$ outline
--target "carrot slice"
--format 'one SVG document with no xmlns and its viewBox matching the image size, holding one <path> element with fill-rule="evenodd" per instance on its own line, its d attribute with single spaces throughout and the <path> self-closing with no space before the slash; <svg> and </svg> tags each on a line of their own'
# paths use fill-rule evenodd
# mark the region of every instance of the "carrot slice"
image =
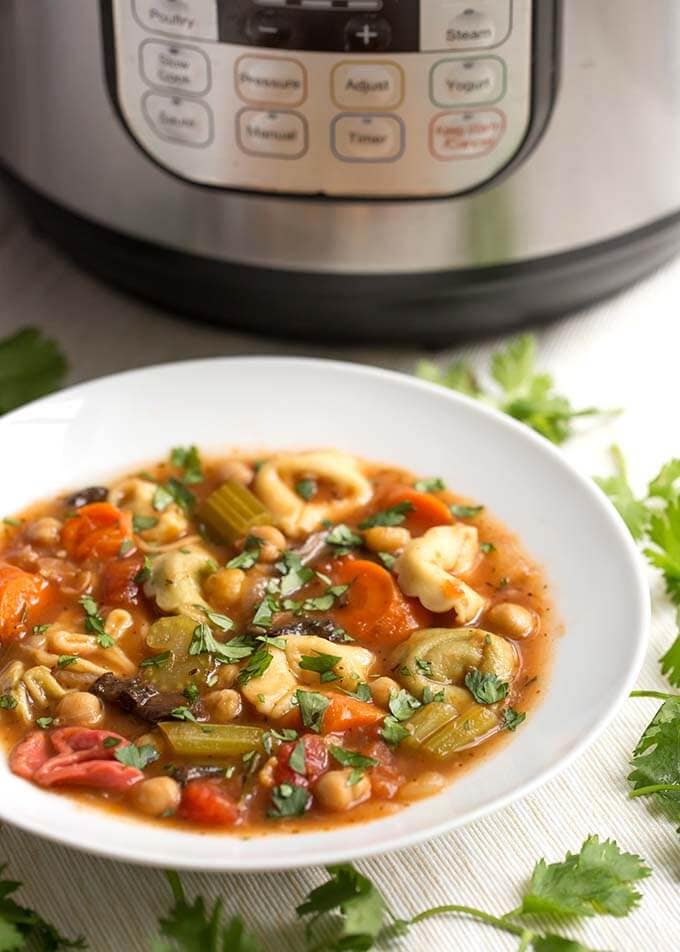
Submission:
<svg viewBox="0 0 680 952">
<path fill-rule="evenodd" d="M 387 646 L 395 645 L 405 640 L 412 631 L 429 626 L 432 616 L 417 600 L 408 598 L 401 593 L 393 577 L 385 568 L 371 561 L 356 559 L 342 559 L 333 564 L 331 574 L 335 584 L 349 584 L 350 588 L 345 597 L 346 604 L 333 609 L 333 620 L 355 637 Z"/>
<path fill-rule="evenodd" d="M 323 692 L 330 702 L 323 715 L 321 730 L 323 734 L 346 731 L 351 728 L 366 727 L 372 726 L 384 718 L 385 712 L 374 705 L 347 695 L 342 695 L 335 692 Z"/>
<path fill-rule="evenodd" d="M 380 508 L 389 508 L 401 502 L 409 502 L 414 508 L 406 514 L 403 526 L 415 536 L 421 535 L 434 526 L 451 524 L 454 520 L 449 508 L 443 500 L 431 494 L 420 492 L 408 486 L 396 486 L 386 491 L 380 499 Z"/>
<path fill-rule="evenodd" d="M 132 540 L 132 527 L 131 516 L 109 503 L 101 502 L 85 505 L 64 523 L 62 530 L 62 542 L 69 556 L 79 562 L 89 558 L 111 559 L 117 555 L 124 540 Z"/>
<path fill-rule="evenodd" d="M 45 601 L 49 593 L 49 583 L 40 576 L 32 574 L 8 563 L 0 562 L 0 642 L 8 642 L 17 635 L 22 622 L 27 622 L 30 612 Z"/>
</svg>

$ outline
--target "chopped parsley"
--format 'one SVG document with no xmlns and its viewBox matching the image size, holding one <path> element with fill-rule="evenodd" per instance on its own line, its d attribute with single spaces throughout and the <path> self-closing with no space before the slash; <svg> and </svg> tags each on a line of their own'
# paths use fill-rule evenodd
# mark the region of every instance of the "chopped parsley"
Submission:
<svg viewBox="0 0 680 952">
<path fill-rule="evenodd" d="M 392 691 L 389 700 L 389 709 L 391 714 L 399 721 L 403 721 L 408 720 L 411 716 L 422 704 L 417 699 L 404 688 L 399 691 Z"/>
<path fill-rule="evenodd" d="M 330 700 L 325 696 L 315 692 L 307 691 L 298 689 L 296 692 L 296 697 L 299 708 L 303 726 L 317 733 L 320 732 L 324 714 L 330 704 Z"/>
<path fill-rule="evenodd" d="M 119 737 L 113 736 L 109 736 L 103 739 L 102 745 L 105 749 L 109 749 L 117 746 L 121 743 L 122 739 Z"/>
<path fill-rule="evenodd" d="M 274 614 L 280 610 L 279 598 L 277 592 L 270 583 L 269 589 L 257 607 L 252 619 L 252 626 L 268 629 L 272 626 Z"/>
<path fill-rule="evenodd" d="M 327 611 L 332 608 L 337 599 L 341 598 L 349 589 L 351 585 L 338 585 L 329 587 L 322 595 L 315 597 L 311 597 L 303 600 L 285 599 L 283 603 L 283 607 L 297 615 L 307 612 L 318 611 Z"/>
<path fill-rule="evenodd" d="M 454 504 L 449 507 L 451 512 L 456 518 L 465 519 L 473 518 L 479 514 L 484 509 L 483 505 L 472 506 L 460 504 Z"/>
<path fill-rule="evenodd" d="M 151 516 L 140 515 L 134 514 L 132 522 L 133 526 L 133 530 L 135 533 L 139 533 L 157 526 L 159 521 L 157 517 Z"/>
<path fill-rule="evenodd" d="M 90 595 L 84 595 L 79 600 L 79 604 L 82 606 L 85 613 L 85 628 L 88 633 L 93 634 L 99 647 L 104 648 L 109 648 L 115 645 L 114 639 L 105 631 L 103 618 L 99 612 L 99 608 L 95 600 Z"/>
<path fill-rule="evenodd" d="M 309 501 L 316 495 L 318 488 L 315 480 L 311 478 L 303 478 L 296 483 L 295 488 L 296 493 L 305 501 Z"/>
<path fill-rule="evenodd" d="M 409 736 L 409 732 L 394 716 L 387 716 L 384 720 L 380 735 L 390 747 L 397 747 L 405 738 Z"/>
<path fill-rule="evenodd" d="M 472 694 L 476 702 L 480 704 L 492 704 L 503 700 L 507 697 L 509 686 L 507 682 L 503 682 L 498 676 L 490 673 L 483 673 L 477 669 L 473 669 L 466 674 L 465 679 L 465 685 Z"/>
<path fill-rule="evenodd" d="M 199 700 L 200 695 L 198 687 L 195 684 L 191 683 L 186 686 L 182 692 L 192 706 Z"/>
<path fill-rule="evenodd" d="M 199 483 L 203 481 L 204 477 L 199 451 L 194 444 L 188 447 L 176 447 L 172 449 L 170 456 L 170 461 L 173 466 L 181 471 L 180 477 L 185 486 Z"/>
<path fill-rule="evenodd" d="M 12 710 L 16 708 L 18 703 L 16 698 L 11 694 L 7 693 L 0 696 L 0 709 L 8 710 Z"/>
<path fill-rule="evenodd" d="M 415 666 L 417 671 L 425 675 L 425 676 L 432 677 L 433 674 L 431 662 L 425 659 L 417 658 L 415 660 Z"/>
<path fill-rule="evenodd" d="M 49 630 L 50 626 L 49 624 L 41 624 L 37 625 L 34 625 L 32 629 L 32 635 L 39 635 L 43 634 Z"/>
<path fill-rule="evenodd" d="M 188 706 L 183 705 L 175 708 L 170 712 L 172 717 L 179 720 L 197 722 L 197 719 Z"/>
<path fill-rule="evenodd" d="M 345 524 L 339 524 L 331 528 L 331 531 L 326 535 L 325 542 L 333 548 L 333 556 L 340 557 L 348 554 L 354 549 L 361 547 L 364 539 Z"/>
<path fill-rule="evenodd" d="M 271 798 L 272 804 L 267 813 L 268 817 L 276 819 L 302 816 L 311 803 L 311 794 L 302 786 L 284 783 L 273 788 Z"/>
<path fill-rule="evenodd" d="M 228 631 L 232 629 L 234 625 L 234 623 L 231 618 L 223 614 L 214 612 L 208 609 L 204 609 L 204 612 L 210 623 L 222 631 Z"/>
<path fill-rule="evenodd" d="M 496 551 L 496 548 L 494 544 L 489 542 L 482 542 L 479 547 L 482 552 L 486 554 Z"/>
<path fill-rule="evenodd" d="M 276 562 L 276 568 L 282 575 L 280 586 L 280 592 L 282 596 L 289 596 L 301 588 L 315 576 L 314 570 L 308 567 L 303 565 L 298 554 L 290 550 L 283 553 L 280 561 Z"/>
<path fill-rule="evenodd" d="M 120 763 L 140 770 L 144 769 L 159 758 L 159 754 L 156 748 L 149 744 L 138 747 L 133 744 L 129 744 L 117 747 L 114 753 L 114 758 Z"/>
<path fill-rule="evenodd" d="M 21 520 L 13 517 L 6 517 L 1 521 L 5 524 L 11 527 L 17 528 L 21 526 L 22 523 Z"/>
<path fill-rule="evenodd" d="M 258 648 L 251 656 L 247 664 L 241 671 L 238 676 L 238 680 L 240 684 L 244 685 L 253 679 L 261 677 L 268 669 L 272 661 L 272 655 L 265 645 Z"/>
<path fill-rule="evenodd" d="M 383 510 L 378 512 L 368 517 L 359 524 L 359 528 L 363 530 L 374 527 L 380 526 L 384 526 L 388 527 L 401 525 L 405 520 L 407 514 L 415 509 L 412 502 L 405 500 Z"/>
<path fill-rule="evenodd" d="M 299 775 L 306 775 L 306 765 L 305 746 L 304 739 L 300 739 L 296 744 L 291 753 L 288 762 L 291 769 Z"/>
<path fill-rule="evenodd" d="M 371 702 L 372 698 L 369 686 L 366 682 L 358 682 L 354 691 L 343 691 L 349 696 L 365 702 Z"/>
<path fill-rule="evenodd" d="M 348 750 L 339 746 L 333 745 L 329 747 L 329 751 L 333 758 L 344 767 L 351 767 L 352 771 L 348 780 L 348 785 L 353 786 L 360 780 L 363 775 L 365 770 L 376 766 L 380 763 L 377 759 L 360 754 L 359 752 Z"/>
<path fill-rule="evenodd" d="M 174 501 L 182 510 L 188 514 L 192 512 L 196 502 L 196 497 L 186 486 L 183 482 L 178 479 L 172 477 L 163 484 L 157 487 L 152 500 L 152 505 L 155 510 L 161 512 L 168 508 Z"/>
<path fill-rule="evenodd" d="M 253 567 L 258 561 L 262 547 L 264 543 L 262 539 L 249 534 L 246 538 L 243 550 L 225 564 L 227 569 L 236 569 L 247 570 Z"/>
<path fill-rule="evenodd" d="M 252 640 L 239 636 L 225 643 L 216 640 L 209 625 L 205 623 L 201 623 L 194 629 L 188 651 L 190 656 L 196 656 L 202 654 L 209 654 L 222 663 L 231 664 L 253 655 L 255 651 L 255 646 Z"/>
<path fill-rule="evenodd" d="M 78 662 L 79 660 L 78 656 L 72 655 L 60 655 L 58 658 L 57 664 L 59 668 L 64 668 Z"/>
<path fill-rule="evenodd" d="M 422 704 L 437 703 L 443 703 L 445 700 L 445 692 L 443 689 L 435 693 L 430 686 L 426 686 L 423 690 L 422 699 Z"/>
<path fill-rule="evenodd" d="M 298 732 L 291 728 L 285 728 L 277 729 L 271 728 L 264 733 L 262 741 L 265 752 L 270 756 L 274 749 L 274 741 L 284 742 L 296 740 L 298 737 Z"/>
<path fill-rule="evenodd" d="M 513 707 L 508 707 L 503 712 L 503 727 L 511 732 L 514 732 L 520 724 L 524 722 L 526 718 L 526 713 L 516 711 Z"/>
<path fill-rule="evenodd" d="M 138 586 L 144 583 L 151 577 L 152 569 L 152 563 L 149 556 L 145 554 L 142 566 L 132 579 Z"/>
<path fill-rule="evenodd" d="M 446 486 L 443 480 L 437 477 L 438 478 L 427 478 L 415 481 L 413 485 L 417 491 L 425 493 L 430 493 L 445 490 Z"/>
<path fill-rule="evenodd" d="M 299 664 L 300 669 L 315 672 L 319 674 L 321 683 L 326 683 L 340 679 L 339 675 L 335 673 L 334 668 L 341 661 L 341 657 L 323 653 L 319 653 L 315 656 L 302 655 Z"/>
<path fill-rule="evenodd" d="M 145 658 L 140 663 L 140 668 L 151 667 L 161 667 L 169 661 L 172 656 L 172 652 L 168 650 L 159 654 Z"/>
<path fill-rule="evenodd" d="M 382 563 L 388 570 L 392 569 L 396 561 L 396 556 L 390 553 L 384 552 L 378 552 L 377 555 Z"/>
</svg>

